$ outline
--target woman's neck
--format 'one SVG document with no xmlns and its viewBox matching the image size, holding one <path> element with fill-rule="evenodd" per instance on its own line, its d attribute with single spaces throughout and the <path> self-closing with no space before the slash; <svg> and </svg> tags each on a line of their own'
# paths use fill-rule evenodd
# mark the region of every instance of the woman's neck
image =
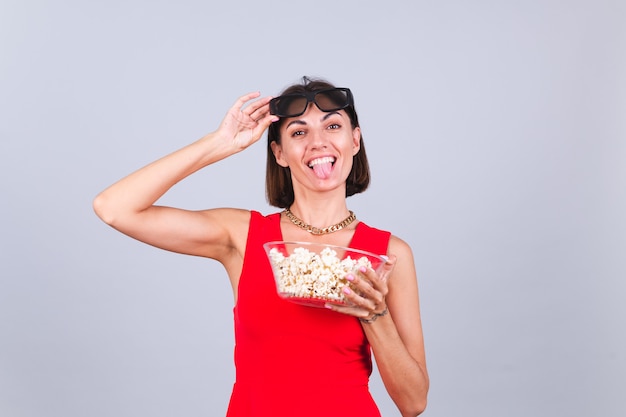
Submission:
<svg viewBox="0 0 626 417">
<path fill-rule="evenodd" d="M 330 201 L 328 199 L 315 201 L 309 201 L 295 200 L 289 210 L 299 219 L 308 224 L 316 227 L 323 228 L 340 222 L 350 215 L 345 198 L 340 200 Z"/>
</svg>

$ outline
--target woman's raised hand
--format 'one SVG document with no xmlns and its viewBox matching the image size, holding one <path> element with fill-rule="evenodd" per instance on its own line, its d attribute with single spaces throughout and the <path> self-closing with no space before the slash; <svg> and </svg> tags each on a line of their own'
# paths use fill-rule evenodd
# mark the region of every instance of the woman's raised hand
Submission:
<svg viewBox="0 0 626 417">
<path fill-rule="evenodd" d="M 251 101 L 260 96 L 260 92 L 254 92 L 241 96 L 229 110 L 220 125 L 217 131 L 218 135 L 226 140 L 230 141 L 237 151 L 241 151 L 259 140 L 263 133 L 269 126 L 273 122 L 278 120 L 278 117 L 269 114 L 269 102 L 272 97 L 265 97 L 255 101 Z"/>
</svg>

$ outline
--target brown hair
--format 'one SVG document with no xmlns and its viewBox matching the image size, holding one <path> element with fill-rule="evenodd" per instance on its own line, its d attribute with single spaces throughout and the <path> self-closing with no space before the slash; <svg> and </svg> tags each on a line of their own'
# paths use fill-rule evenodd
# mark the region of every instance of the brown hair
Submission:
<svg viewBox="0 0 626 417">
<path fill-rule="evenodd" d="M 276 161 L 271 148 L 272 141 L 280 145 L 280 128 L 286 119 L 282 118 L 276 122 L 272 123 L 268 129 L 266 176 L 266 196 L 270 205 L 282 208 L 290 207 L 294 200 L 294 192 L 289 168 L 280 166 Z M 362 136 L 360 136 L 360 151 L 353 157 L 353 165 L 346 183 L 346 197 L 365 191 L 369 185 L 370 179 L 370 171 Z M 304 76 L 301 84 L 295 84 L 285 89 L 280 95 L 309 92 L 313 92 L 336 87 L 325 80 L 318 79 L 314 80 Z M 351 105 L 345 109 L 350 120 L 352 129 L 359 127 L 358 117 L 355 108 Z"/>
</svg>

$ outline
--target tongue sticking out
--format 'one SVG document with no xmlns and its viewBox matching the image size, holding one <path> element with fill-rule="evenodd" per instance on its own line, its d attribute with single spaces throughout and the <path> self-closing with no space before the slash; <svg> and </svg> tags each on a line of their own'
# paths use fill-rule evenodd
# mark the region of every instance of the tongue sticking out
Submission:
<svg viewBox="0 0 626 417">
<path fill-rule="evenodd" d="M 313 168 L 315 174 L 318 178 L 323 179 L 327 179 L 330 175 L 330 174 L 332 167 L 332 163 L 330 162 L 326 162 L 324 163 L 319 163 L 314 165 Z"/>
</svg>

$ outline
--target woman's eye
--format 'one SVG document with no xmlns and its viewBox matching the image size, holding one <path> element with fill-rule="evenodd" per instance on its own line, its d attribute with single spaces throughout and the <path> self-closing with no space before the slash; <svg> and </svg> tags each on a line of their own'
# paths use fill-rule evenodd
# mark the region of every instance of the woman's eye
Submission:
<svg viewBox="0 0 626 417">
<path fill-rule="evenodd" d="M 338 124 L 335 123 L 330 125 L 327 127 L 330 129 L 339 129 L 341 126 Z"/>
<path fill-rule="evenodd" d="M 291 136 L 293 137 L 298 136 L 304 135 L 305 132 L 302 130 L 299 130 L 292 132 Z"/>
</svg>

